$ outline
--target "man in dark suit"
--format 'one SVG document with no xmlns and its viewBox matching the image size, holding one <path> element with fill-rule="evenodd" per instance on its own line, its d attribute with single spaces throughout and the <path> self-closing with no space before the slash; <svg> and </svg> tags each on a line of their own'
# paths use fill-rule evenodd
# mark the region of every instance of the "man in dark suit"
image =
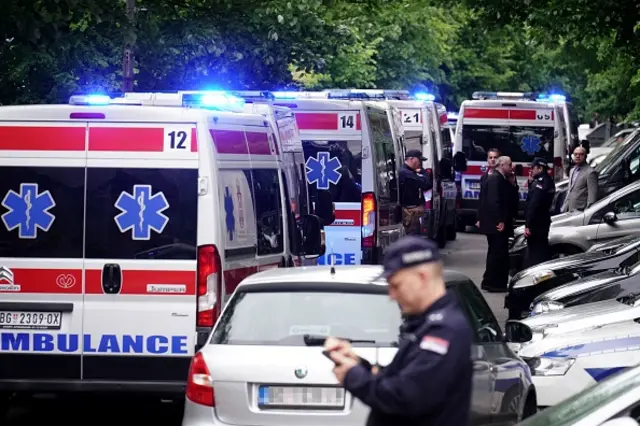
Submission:
<svg viewBox="0 0 640 426">
<path fill-rule="evenodd" d="M 513 236 L 513 221 L 517 214 L 519 196 L 518 195 L 518 187 L 511 159 L 506 156 L 500 156 L 497 162 L 496 172 L 486 177 L 485 186 L 482 190 L 482 197 L 479 208 L 479 231 L 487 235 L 488 245 L 485 274 L 482 283 L 482 288 L 490 292 L 499 292 L 506 291 L 508 282 L 509 259 L 509 237 Z"/>
</svg>

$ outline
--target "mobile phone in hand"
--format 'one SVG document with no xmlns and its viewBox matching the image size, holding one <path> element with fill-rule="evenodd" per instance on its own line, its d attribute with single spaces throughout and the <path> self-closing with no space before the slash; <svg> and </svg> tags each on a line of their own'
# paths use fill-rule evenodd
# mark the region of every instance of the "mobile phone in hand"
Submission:
<svg viewBox="0 0 640 426">
<path fill-rule="evenodd" d="M 322 351 L 323 352 L 321 353 L 336 365 L 340 365 L 334 361 L 331 357 L 330 355 L 330 351 L 326 350 Z"/>
</svg>

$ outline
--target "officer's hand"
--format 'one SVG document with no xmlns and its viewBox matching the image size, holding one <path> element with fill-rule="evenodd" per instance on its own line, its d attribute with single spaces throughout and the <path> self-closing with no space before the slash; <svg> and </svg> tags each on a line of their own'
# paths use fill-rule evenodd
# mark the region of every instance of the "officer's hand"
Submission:
<svg viewBox="0 0 640 426">
<path fill-rule="evenodd" d="M 528 238 L 529 236 L 530 238 L 531 233 L 529 229 L 530 228 L 525 228 L 524 232 L 524 236 Z"/>
<path fill-rule="evenodd" d="M 330 336 L 325 340 L 324 349 L 330 352 L 338 352 L 344 356 L 354 359 L 359 362 L 359 358 L 353 351 L 350 343 L 346 341 L 339 339 Z"/>
<path fill-rule="evenodd" d="M 496 230 L 497 228 L 498 232 L 502 232 L 504 229 L 504 224 L 505 223 L 501 222 L 497 225 Z"/>
<path fill-rule="evenodd" d="M 344 381 L 346 375 L 350 369 L 358 365 L 358 361 L 350 357 L 344 355 L 337 351 L 330 353 L 331 359 L 337 364 L 332 370 L 338 381 L 342 384 Z"/>
</svg>

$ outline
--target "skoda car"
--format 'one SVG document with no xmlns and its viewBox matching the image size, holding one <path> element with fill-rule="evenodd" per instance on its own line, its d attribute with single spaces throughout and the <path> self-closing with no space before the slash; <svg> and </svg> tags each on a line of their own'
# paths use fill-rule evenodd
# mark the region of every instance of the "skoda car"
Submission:
<svg viewBox="0 0 640 426">
<path fill-rule="evenodd" d="M 533 330 L 526 324 L 527 320 L 507 322 L 507 334 L 510 341 L 522 344 L 517 354 L 529 363 L 533 376 L 533 380 L 537 391 L 539 407 L 543 408 L 555 405 L 583 390 L 601 381 L 612 374 L 623 369 L 637 365 L 640 360 L 640 324 L 635 320 L 613 323 L 549 336 L 532 341 Z"/>
<path fill-rule="evenodd" d="M 322 354 L 324 339 L 330 335 L 351 339 L 355 352 L 375 364 L 387 365 L 394 356 L 401 323 L 401 313 L 397 303 L 388 298 L 386 281 L 374 281 L 382 272 L 381 266 L 359 266 L 319 267 L 273 269 L 253 275 L 242 282 L 229 301 L 215 327 L 209 341 L 193 358 L 188 378 L 183 426 L 240 425 L 335 425 L 361 425 L 365 423 L 369 409 L 340 386 L 332 372 L 333 363 Z M 473 424 L 512 424 L 533 413 L 537 404 L 529 367 L 509 349 L 498 323 L 479 290 L 469 278 L 457 272 L 445 271 L 447 290 L 456 294 L 475 332 L 473 392 L 471 410 Z"/>
<path fill-rule="evenodd" d="M 578 279 L 590 276 L 598 273 L 632 265 L 640 260 L 640 237 L 628 236 L 598 245 L 587 252 L 545 262 L 523 270 L 511 278 L 507 294 L 505 298 L 505 306 L 509 311 L 509 319 L 517 319 L 528 315 L 530 306 L 534 299 L 547 291 Z"/>
<path fill-rule="evenodd" d="M 608 241 L 626 236 L 640 236 L 640 180 L 627 186 L 611 194 L 595 203 L 583 212 L 577 211 L 553 216 L 549 236 L 550 249 L 554 257 L 561 257 L 585 252 L 594 244 Z M 524 227 L 521 226 L 515 230 L 515 235 L 510 246 L 510 255 L 511 269 L 515 272 L 522 270 L 522 263 L 526 249 L 526 239 L 524 235 Z"/>
</svg>

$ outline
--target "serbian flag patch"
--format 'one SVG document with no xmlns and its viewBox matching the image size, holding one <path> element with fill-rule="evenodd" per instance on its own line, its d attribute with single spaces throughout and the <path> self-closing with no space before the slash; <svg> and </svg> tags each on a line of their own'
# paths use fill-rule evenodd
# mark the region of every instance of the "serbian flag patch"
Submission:
<svg viewBox="0 0 640 426">
<path fill-rule="evenodd" d="M 421 349 L 433 352 L 438 354 L 443 355 L 447 354 L 449 346 L 449 341 L 443 339 L 438 337 L 432 336 L 424 336 L 419 346 Z"/>
</svg>

